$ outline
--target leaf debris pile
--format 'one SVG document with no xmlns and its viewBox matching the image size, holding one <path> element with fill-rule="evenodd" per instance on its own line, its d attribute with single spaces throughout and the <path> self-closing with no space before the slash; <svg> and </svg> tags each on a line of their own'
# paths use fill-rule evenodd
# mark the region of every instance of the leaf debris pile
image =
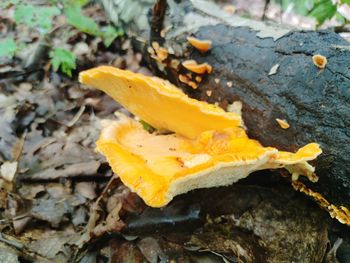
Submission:
<svg viewBox="0 0 350 263">
<path fill-rule="evenodd" d="M 120 34 L 117 28 L 110 26 L 99 6 L 91 3 L 82 8 L 76 5 L 54 7 L 43 1 L 8 0 L 1 4 L 1 29 L 0 56 L 0 262 L 156 262 L 161 261 L 190 262 L 237 262 L 241 260 L 260 259 L 269 262 L 277 262 L 287 258 L 297 261 L 306 257 L 316 261 L 325 254 L 328 237 L 326 232 L 329 222 L 318 224 L 319 218 L 328 216 L 287 187 L 273 188 L 251 186 L 249 182 L 227 188 L 199 190 L 177 198 L 163 210 L 146 207 L 142 201 L 116 178 L 112 179 L 113 174 L 103 158 L 94 151 L 102 119 L 114 117 L 113 113 L 121 108 L 101 92 L 85 89 L 77 84 L 76 76 L 79 71 L 103 64 L 110 64 L 120 68 L 149 74 L 148 70 L 140 65 L 142 56 L 133 52 L 129 41 L 125 38 L 116 39 Z M 291 243 L 296 244 L 294 250 L 290 250 Z M 279 242 L 285 239 L 288 232 L 288 242 Z M 297 213 L 305 217 L 294 218 Z"/>
</svg>

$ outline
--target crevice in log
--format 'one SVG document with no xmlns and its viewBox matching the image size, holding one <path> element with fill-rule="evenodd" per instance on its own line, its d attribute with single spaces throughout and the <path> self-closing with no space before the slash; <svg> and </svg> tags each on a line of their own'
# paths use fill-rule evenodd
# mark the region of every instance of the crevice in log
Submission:
<svg viewBox="0 0 350 263">
<path fill-rule="evenodd" d="M 163 41 L 161 36 L 160 33 L 163 28 L 164 17 L 166 12 L 167 6 L 167 1 L 165 0 L 157 0 L 153 7 L 152 12 L 151 20 L 150 24 L 151 26 L 150 43 L 154 42 L 152 41 L 156 41 L 161 44 L 162 44 Z"/>
</svg>

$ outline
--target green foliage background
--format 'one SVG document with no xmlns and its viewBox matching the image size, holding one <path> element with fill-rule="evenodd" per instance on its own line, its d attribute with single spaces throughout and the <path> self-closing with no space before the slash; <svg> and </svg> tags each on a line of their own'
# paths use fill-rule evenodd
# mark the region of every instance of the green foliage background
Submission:
<svg viewBox="0 0 350 263">
<path fill-rule="evenodd" d="M 90 0 L 54 0 L 48 1 L 46 5 L 37 5 L 29 4 L 24 0 L 6 0 L 0 2 L 0 9 L 14 7 L 14 20 L 17 25 L 24 25 L 36 30 L 44 37 L 49 35 L 54 30 L 52 22 L 55 16 L 60 15 L 64 15 L 68 25 L 77 29 L 81 32 L 92 36 L 101 37 L 105 46 L 109 47 L 115 39 L 123 34 L 122 29 L 110 24 L 101 28 L 92 18 L 84 15 L 83 11 L 83 7 L 89 4 Z M 76 67 L 76 58 L 73 53 L 69 50 L 53 46 L 50 55 L 52 68 L 56 71 L 60 70 L 71 78 L 72 72 Z M 0 57 L 10 57 L 14 56 L 20 45 L 16 44 L 14 39 L 9 37 L 0 41 Z"/>
<path fill-rule="evenodd" d="M 28 1 L 22 0 L 4 0 L 0 2 L 0 10 L 3 8 L 15 7 L 14 15 L 13 19 L 17 25 L 25 25 L 34 29 L 44 36 L 49 35 L 53 30 L 52 20 L 58 15 L 64 15 L 68 25 L 86 34 L 97 37 L 101 37 L 105 46 L 108 48 L 115 39 L 123 34 L 123 30 L 111 24 L 101 27 L 91 18 L 84 15 L 83 7 L 89 4 L 90 0 L 48 0 L 46 5 L 38 5 L 28 4 Z M 275 0 L 274 2 L 281 5 L 284 10 L 293 5 L 293 10 L 302 15 L 315 17 L 319 27 L 327 20 L 335 17 L 340 23 L 343 26 L 349 25 L 350 21 L 337 11 L 341 5 L 350 5 L 350 0 L 341 0 L 337 1 L 327 0 Z M 60 70 L 68 76 L 72 76 L 72 72 L 76 67 L 76 59 L 74 55 L 71 51 L 53 46 L 50 53 L 51 63 L 54 70 Z M 0 57 L 13 57 L 22 44 L 16 43 L 14 39 L 8 37 L 0 41 Z"/>
<path fill-rule="evenodd" d="M 315 18 L 320 27 L 326 20 L 331 19 L 335 17 L 343 26 L 348 25 L 350 21 L 346 19 L 343 15 L 338 12 L 338 8 L 342 5 L 350 5 L 350 0 L 341 0 L 337 1 L 327 0 L 275 0 L 276 3 L 281 4 L 283 9 L 286 10 L 290 4 L 293 4 L 293 10 L 300 14 L 307 16 L 311 16 Z"/>
</svg>

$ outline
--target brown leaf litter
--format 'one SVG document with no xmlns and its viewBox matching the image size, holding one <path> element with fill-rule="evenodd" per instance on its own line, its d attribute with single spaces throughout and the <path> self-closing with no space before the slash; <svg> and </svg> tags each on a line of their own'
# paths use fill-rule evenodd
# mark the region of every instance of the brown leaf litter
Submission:
<svg viewBox="0 0 350 263">
<path fill-rule="evenodd" d="M 4 64 L 0 68 L 0 230 L 0 262 L 92 262 L 160 262 L 205 262 L 234 262 L 238 260 L 261 259 L 274 263 L 286 258 L 301 262 L 305 259 L 316 262 L 325 254 L 329 237 L 327 233 L 328 222 L 321 220 L 323 212 L 312 206 L 312 210 L 305 210 L 309 202 L 285 188 L 258 188 L 249 182 L 229 188 L 205 189 L 180 196 L 165 209 L 150 209 L 116 177 L 109 183 L 112 173 L 105 160 L 94 151 L 101 119 L 115 119 L 113 113 L 121 107 L 101 93 L 80 87 L 76 82 L 56 73 L 47 71 L 49 62 L 38 57 L 30 57 L 24 52 L 13 60 L 9 59 L 1 60 Z M 53 44 L 71 47 L 78 59 L 78 68 L 83 69 L 100 64 L 109 64 L 134 71 L 150 74 L 148 70 L 140 65 L 142 56 L 133 52 L 130 41 L 118 41 L 109 49 L 101 48 L 101 39 L 87 36 L 75 30 L 69 33 L 70 39 L 59 38 L 65 29 L 57 18 L 57 31 L 53 36 Z M 25 26 L 14 27 L 14 22 L 6 18 L 0 22 L 2 28 L 21 42 L 27 43 L 30 53 L 39 46 L 39 35 L 34 31 L 28 31 Z M 86 13 L 104 24 L 105 18 L 97 5 L 91 4 L 85 8 Z M 167 51 L 155 46 L 157 57 L 162 61 L 168 56 Z M 202 79 L 194 75 L 191 84 L 194 89 Z M 22 65 L 36 66 L 35 71 L 27 71 Z M 347 231 L 340 230 L 338 234 L 345 236 Z M 343 246 L 349 242 L 344 237 Z M 0 15 L 7 17 L 6 11 Z"/>
</svg>

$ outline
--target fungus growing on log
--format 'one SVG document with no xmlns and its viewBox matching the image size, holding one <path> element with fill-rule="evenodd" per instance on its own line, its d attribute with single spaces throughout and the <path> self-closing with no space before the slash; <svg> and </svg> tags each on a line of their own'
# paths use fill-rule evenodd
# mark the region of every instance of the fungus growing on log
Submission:
<svg viewBox="0 0 350 263">
<path fill-rule="evenodd" d="M 193 80 L 192 82 L 190 76 L 187 75 L 189 74 L 183 75 L 184 74 L 179 74 L 179 78 L 180 82 L 181 82 L 193 88 L 193 89 L 197 89 L 198 87 L 198 86 Z"/>
<path fill-rule="evenodd" d="M 207 52 L 211 47 L 212 45 L 212 41 L 210 40 L 202 40 L 192 37 L 187 37 L 188 42 L 194 47 L 198 50 L 203 53 Z"/>
<path fill-rule="evenodd" d="M 216 106 L 190 98 L 179 89 L 165 80 L 155 77 L 148 77 L 141 74 L 137 74 L 126 70 L 121 70 L 107 66 L 103 66 L 97 68 L 85 71 L 80 74 L 80 82 L 94 87 L 103 91 L 113 98 L 132 113 L 158 130 L 168 130 L 189 138 L 195 138 L 202 132 L 209 130 L 228 128 L 242 125 L 242 121 L 241 116 L 233 113 L 228 113 Z"/>
<path fill-rule="evenodd" d="M 319 54 L 317 54 L 312 57 L 314 65 L 321 69 L 324 69 L 327 63 L 327 58 Z"/>
<path fill-rule="evenodd" d="M 228 185 L 248 176 L 252 172 L 264 169 L 275 169 L 285 167 L 296 179 L 300 175 L 306 176 L 313 181 L 318 180 L 314 173 L 314 168 L 306 162 L 316 158 L 322 152 L 317 143 L 311 143 L 299 149 L 296 153 L 284 152 L 272 147 L 263 147 L 258 141 L 249 139 L 242 127 L 243 123 L 239 114 L 227 112 L 210 104 L 192 99 L 186 96 L 181 90 L 164 80 L 110 67 L 99 67 L 79 73 L 80 82 L 92 86 L 105 92 L 121 104 L 132 113 L 159 130 L 168 130 L 175 133 L 169 134 L 148 133 L 140 123 L 121 114 L 118 121 L 104 121 L 100 139 L 96 142 L 98 151 L 105 155 L 114 172 L 119 175 L 123 183 L 140 196 L 151 207 L 162 207 L 169 203 L 175 196 L 197 188 L 204 188 Z"/>
<path fill-rule="evenodd" d="M 182 65 L 187 69 L 195 73 L 199 74 L 203 74 L 208 73 L 209 75 L 212 71 L 212 65 L 211 67 L 208 63 L 204 63 L 198 64 L 196 61 L 192 60 L 187 60 L 183 62 L 182 61 Z"/>
<path fill-rule="evenodd" d="M 288 122 L 284 119 L 282 119 L 276 118 L 276 120 L 279 125 L 282 129 L 288 129 L 290 126 Z"/>
<path fill-rule="evenodd" d="M 329 212 L 329 213 L 332 218 L 336 218 L 340 223 L 350 226 L 350 212 L 346 207 L 342 206 L 337 206 L 333 204 L 332 204 L 319 193 L 315 192 L 308 188 L 302 183 L 299 181 L 293 181 L 292 184 L 295 190 L 299 191 L 313 198 L 319 205 L 321 207 L 325 210 Z"/>
</svg>

